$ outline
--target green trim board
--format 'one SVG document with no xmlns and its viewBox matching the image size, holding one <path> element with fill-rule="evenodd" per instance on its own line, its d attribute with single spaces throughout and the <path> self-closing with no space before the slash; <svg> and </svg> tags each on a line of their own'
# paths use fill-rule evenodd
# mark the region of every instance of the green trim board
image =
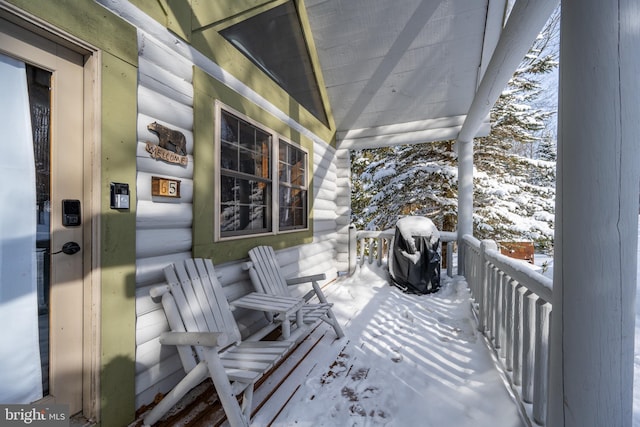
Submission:
<svg viewBox="0 0 640 427">
<path fill-rule="evenodd" d="M 163 25 L 184 40 L 189 42 L 191 38 L 192 28 L 192 19 L 191 4 L 193 0 L 128 0 L 137 7 L 155 20 Z"/>
<path fill-rule="evenodd" d="M 132 202 L 130 210 L 118 211 L 110 209 L 110 182 L 130 183 L 130 200 L 136 201 L 136 154 L 137 132 L 136 127 L 137 113 L 137 68 L 109 54 L 102 54 L 102 152 L 101 178 L 102 186 L 101 211 L 101 248 L 102 274 L 101 297 L 101 368 L 100 393 L 101 421 L 103 425 L 125 425 L 135 418 L 135 338 L 136 322 L 135 301 L 136 243 L 135 239 L 136 221 L 136 204 Z"/>
<path fill-rule="evenodd" d="M 15 5 L 20 9 L 31 14 L 72 35 L 102 50 L 111 54 L 132 65 L 137 66 L 138 58 L 136 31 L 131 25 L 118 17 L 108 12 L 101 6 L 93 1 L 79 0 L 4 0 L 8 3 Z"/>
<path fill-rule="evenodd" d="M 215 197 L 220 184 L 214 180 L 217 163 L 217 156 L 214 149 L 215 127 L 215 104 L 217 100 L 271 129 L 293 142 L 303 147 L 308 151 L 310 168 L 313 160 L 313 141 L 297 132 L 275 117 L 221 83 L 199 68 L 194 67 L 193 81 L 194 85 L 194 188 L 193 241 L 193 256 L 213 259 L 216 264 L 246 258 L 248 250 L 257 245 L 269 245 L 279 249 L 311 242 L 313 237 L 313 200 L 312 196 L 313 178 L 311 172 L 308 177 L 309 199 L 309 229 L 293 232 L 285 232 L 275 235 L 251 236 L 214 242 L 214 228 L 216 224 L 215 211 Z"/>
</svg>

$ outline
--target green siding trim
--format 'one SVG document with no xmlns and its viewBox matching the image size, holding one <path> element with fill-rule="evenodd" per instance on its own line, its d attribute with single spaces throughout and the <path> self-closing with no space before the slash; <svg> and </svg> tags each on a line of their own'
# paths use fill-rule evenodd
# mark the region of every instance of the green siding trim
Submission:
<svg viewBox="0 0 640 427">
<path fill-rule="evenodd" d="M 246 0 L 224 1 L 196 0 L 192 0 L 193 20 L 193 24 L 192 29 L 195 31 L 204 27 L 215 26 L 224 23 L 226 26 L 229 21 L 233 21 L 241 15 L 245 15 L 248 11 L 251 15 L 259 13 L 275 4 L 281 3 L 286 0 Z"/>
<path fill-rule="evenodd" d="M 128 0 L 133 4 L 152 18 L 166 27 L 184 40 L 190 41 L 191 37 L 192 18 L 191 7 L 192 0 Z"/>
<path fill-rule="evenodd" d="M 136 243 L 135 239 L 136 221 L 136 155 L 137 133 L 136 129 L 137 81 L 137 68 L 109 54 L 102 54 L 102 160 L 101 177 L 102 187 L 101 210 L 101 250 L 102 272 L 101 301 L 101 423 L 106 426 L 117 425 L 126 425 L 135 419 L 135 338 L 136 322 L 135 301 Z M 110 182 L 121 182 L 130 184 L 131 209 L 120 211 L 110 209 Z"/>
<path fill-rule="evenodd" d="M 336 127 L 325 83 L 322 71 L 320 66 L 319 59 L 314 39 L 312 35 L 311 26 L 309 22 L 304 0 L 296 0 L 296 4 L 301 25 L 306 38 L 307 46 L 309 51 L 309 55 L 311 60 L 319 90 L 323 101 L 323 105 L 328 119 L 330 129 L 336 129 Z M 330 139 L 326 139 L 329 141 L 335 146 L 335 131 Z"/>
<path fill-rule="evenodd" d="M 100 169 L 101 173 L 100 242 L 93 242 L 100 247 L 101 276 L 100 293 L 101 297 L 99 343 L 89 343 L 100 347 L 100 425 L 109 426 L 129 425 L 135 418 L 135 273 L 136 269 L 135 212 L 136 157 L 137 75 L 138 54 L 136 29 L 95 2 L 84 0 L 8 0 L 9 3 L 100 50 L 100 130 L 101 144 Z M 132 209 L 120 212 L 109 209 L 109 185 L 112 181 L 130 183 Z"/>
<path fill-rule="evenodd" d="M 82 40 L 131 64 L 136 65 L 138 56 L 137 47 L 136 30 L 131 25 L 110 13 L 104 8 L 93 1 L 81 0 L 6 0 L 12 4 L 44 20 L 58 28 L 67 32 Z"/>
<path fill-rule="evenodd" d="M 193 256 L 211 258 L 216 264 L 246 258 L 248 250 L 258 245 L 270 245 L 278 249 L 312 242 L 313 234 L 312 225 L 314 220 L 310 214 L 308 230 L 257 237 L 253 236 L 218 242 L 214 242 L 214 228 L 217 224 L 217 220 L 214 216 L 214 204 L 218 185 L 214 180 L 215 168 L 218 167 L 216 154 L 214 150 L 214 139 L 216 123 L 214 123 L 215 101 L 218 100 L 256 121 L 266 126 L 308 150 L 309 154 L 309 169 L 313 170 L 313 141 L 297 132 L 275 117 L 219 82 L 205 72 L 196 67 L 193 75 L 194 87 L 194 191 Z M 310 212 L 313 212 L 313 180 L 309 176 L 309 194 Z"/>
</svg>

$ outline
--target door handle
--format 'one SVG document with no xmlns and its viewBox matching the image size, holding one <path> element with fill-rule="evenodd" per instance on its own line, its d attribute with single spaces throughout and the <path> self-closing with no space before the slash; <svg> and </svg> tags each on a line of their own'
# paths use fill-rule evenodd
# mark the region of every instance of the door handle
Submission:
<svg viewBox="0 0 640 427">
<path fill-rule="evenodd" d="M 78 243 L 70 241 L 71 242 L 68 242 L 63 245 L 61 250 L 56 252 L 53 252 L 52 255 L 63 253 L 67 255 L 72 255 L 80 251 L 81 249 L 80 245 Z"/>
</svg>

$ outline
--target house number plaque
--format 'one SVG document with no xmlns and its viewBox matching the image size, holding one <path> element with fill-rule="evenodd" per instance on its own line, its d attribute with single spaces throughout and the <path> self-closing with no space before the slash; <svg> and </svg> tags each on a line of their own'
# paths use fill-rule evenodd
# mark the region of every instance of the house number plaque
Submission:
<svg viewBox="0 0 640 427">
<path fill-rule="evenodd" d="M 176 198 L 180 198 L 180 180 L 178 180 L 163 178 L 152 176 L 152 196 L 158 196 Z"/>
</svg>

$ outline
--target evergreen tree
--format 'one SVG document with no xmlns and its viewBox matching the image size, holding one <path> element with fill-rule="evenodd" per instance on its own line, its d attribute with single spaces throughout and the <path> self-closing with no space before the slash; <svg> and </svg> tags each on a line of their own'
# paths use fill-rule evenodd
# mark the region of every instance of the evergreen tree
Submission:
<svg viewBox="0 0 640 427">
<path fill-rule="evenodd" d="M 552 49 L 550 39 L 557 26 L 557 14 L 550 22 L 514 75 L 491 111 L 492 131 L 490 135 L 476 140 L 474 150 L 474 234 L 479 238 L 490 238 L 496 240 L 534 240 L 539 248 L 548 248 L 552 245 L 555 190 L 555 164 L 548 154 L 539 154 L 541 161 L 532 158 L 552 141 L 539 137 L 555 112 L 535 104 L 543 94 L 541 84 L 542 76 L 557 67 L 557 52 Z M 442 230 L 454 231 L 457 220 L 457 156 L 452 147 L 452 141 L 352 152 L 352 171 L 353 189 L 352 220 L 360 228 L 384 230 L 393 226 L 400 215 L 426 215 Z"/>
<path fill-rule="evenodd" d="M 538 148 L 536 153 L 538 158 L 542 160 L 551 161 L 555 162 L 557 157 L 557 149 L 555 141 L 550 134 L 545 134 Z"/>
</svg>

